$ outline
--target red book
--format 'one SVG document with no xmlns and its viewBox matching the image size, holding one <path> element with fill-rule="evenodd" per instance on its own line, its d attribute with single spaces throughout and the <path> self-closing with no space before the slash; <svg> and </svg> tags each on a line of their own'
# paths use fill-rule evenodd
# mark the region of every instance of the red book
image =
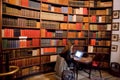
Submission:
<svg viewBox="0 0 120 80">
<path fill-rule="evenodd" d="M 79 38 L 83 37 L 83 32 L 78 32 L 78 38 Z"/>
<path fill-rule="evenodd" d="M 47 32 L 47 37 L 51 38 L 52 36 L 52 32 Z"/>
<path fill-rule="evenodd" d="M 10 33 L 8 34 L 10 34 L 9 37 L 14 37 L 14 30 L 13 29 L 9 29 Z"/>
<path fill-rule="evenodd" d="M 76 23 L 76 30 L 81 30 L 82 28 L 82 23 Z"/>
<path fill-rule="evenodd" d="M 90 43 L 91 45 L 95 45 L 96 43 L 96 39 L 91 39 Z"/>
<path fill-rule="evenodd" d="M 62 42 L 63 42 L 63 46 L 65 46 L 67 44 L 67 40 L 65 39 L 63 39 Z"/>
<path fill-rule="evenodd" d="M 76 40 L 74 41 L 75 45 L 78 45 L 78 40 Z"/>
<path fill-rule="evenodd" d="M 30 47 L 30 40 L 27 40 L 27 47 Z"/>
<path fill-rule="evenodd" d="M 27 0 L 21 0 L 21 5 L 27 7 L 28 7 L 29 3 L 29 1 Z"/>
<path fill-rule="evenodd" d="M 92 16 L 92 18 L 91 16 L 92 20 L 91 18 L 92 22 L 96 22 L 96 16 Z"/>
<path fill-rule="evenodd" d="M 5 36 L 3 37 L 13 37 L 13 32 L 14 34 L 13 29 L 4 29 L 4 34 Z"/>
<path fill-rule="evenodd" d="M 64 16 L 64 21 L 68 21 L 68 16 Z"/>
<path fill-rule="evenodd" d="M 27 40 L 25 39 L 21 39 L 20 42 L 20 48 L 26 47 L 27 45 Z"/>
<path fill-rule="evenodd" d="M 37 47 L 41 44 L 40 43 L 39 39 L 32 39 L 32 46 Z"/>
<path fill-rule="evenodd" d="M 83 14 L 86 15 L 88 14 L 88 12 L 87 8 L 83 8 Z"/>
</svg>

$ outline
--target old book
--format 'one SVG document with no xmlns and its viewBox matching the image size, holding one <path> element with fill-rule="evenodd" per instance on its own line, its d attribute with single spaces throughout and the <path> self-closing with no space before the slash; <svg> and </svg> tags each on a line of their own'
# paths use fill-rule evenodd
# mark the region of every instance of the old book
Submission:
<svg viewBox="0 0 120 80">
<path fill-rule="evenodd" d="M 88 46 L 88 53 L 92 53 L 93 51 L 93 46 Z"/>
<path fill-rule="evenodd" d="M 57 55 L 51 55 L 50 58 L 50 62 L 55 62 L 57 59 Z"/>
</svg>

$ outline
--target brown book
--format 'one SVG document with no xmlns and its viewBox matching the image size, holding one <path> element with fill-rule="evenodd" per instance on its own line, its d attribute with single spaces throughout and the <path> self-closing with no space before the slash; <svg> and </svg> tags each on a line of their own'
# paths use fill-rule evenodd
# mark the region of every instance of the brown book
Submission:
<svg viewBox="0 0 120 80">
<path fill-rule="evenodd" d="M 12 4 L 16 4 L 16 0 L 8 0 L 8 2 Z"/>
<path fill-rule="evenodd" d="M 46 4 L 42 3 L 41 5 L 41 9 L 47 11 L 48 11 L 48 6 L 49 8 L 48 4 Z"/>
<path fill-rule="evenodd" d="M 69 24 L 65 23 L 61 23 L 60 25 L 60 29 L 64 29 L 67 30 L 68 29 L 67 26 Z"/>
<path fill-rule="evenodd" d="M 41 29 L 41 37 L 44 37 L 42 38 L 46 37 L 47 32 L 46 29 Z"/>
<path fill-rule="evenodd" d="M 71 14 L 72 14 L 72 7 L 68 7 L 68 13 Z"/>
<path fill-rule="evenodd" d="M 83 22 L 89 22 L 89 17 L 83 17 Z"/>
<path fill-rule="evenodd" d="M 40 28 L 40 22 L 36 22 L 36 28 Z"/>
</svg>

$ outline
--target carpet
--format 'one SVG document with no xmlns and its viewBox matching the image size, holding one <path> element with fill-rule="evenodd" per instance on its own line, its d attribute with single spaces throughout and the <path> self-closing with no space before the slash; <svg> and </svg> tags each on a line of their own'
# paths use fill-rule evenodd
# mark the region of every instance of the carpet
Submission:
<svg viewBox="0 0 120 80">
<path fill-rule="evenodd" d="M 100 78 L 99 73 L 98 71 L 92 71 L 91 78 L 92 79 L 88 78 L 89 75 L 83 71 L 79 71 L 78 74 L 78 80 L 120 80 L 120 78 L 118 77 L 113 76 L 108 73 L 109 72 L 103 71 L 102 72 L 102 78 Z M 55 72 L 50 72 L 52 73 L 41 74 L 29 77 L 30 78 L 22 79 L 25 80 L 61 80 L 57 75 L 56 77 Z"/>
</svg>

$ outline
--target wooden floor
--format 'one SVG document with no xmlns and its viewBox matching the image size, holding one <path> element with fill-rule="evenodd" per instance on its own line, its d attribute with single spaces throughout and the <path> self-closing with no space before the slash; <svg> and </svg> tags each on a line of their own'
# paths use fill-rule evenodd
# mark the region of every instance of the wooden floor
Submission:
<svg viewBox="0 0 120 80">
<path fill-rule="evenodd" d="M 110 74 L 106 71 L 102 71 L 102 78 L 99 77 L 99 75 L 98 71 L 92 71 L 92 75 L 91 79 L 88 78 L 88 74 L 82 71 L 79 71 L 78 78 L 78 80 L 120 80 L 120 78 L 118 77 L 116 77 Z M 50 72 L 52 73 L 40 74 L 32 76 L 31 76 L 27 78 L 21 79 L 24 80 L 61 80 L 57 75 L 56 77 L 55 72 Z"/>
</svg>

